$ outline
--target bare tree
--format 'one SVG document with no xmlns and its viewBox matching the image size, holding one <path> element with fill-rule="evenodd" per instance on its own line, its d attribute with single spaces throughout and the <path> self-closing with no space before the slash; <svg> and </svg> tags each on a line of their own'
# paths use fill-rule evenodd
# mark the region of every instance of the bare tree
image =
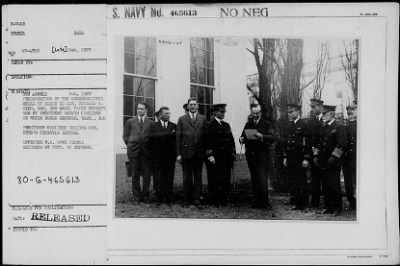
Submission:
<svg viewBox="0 0 400 266">
<path fill-rule="evenodd" d="M 275 120 L 273 116 L 274 112 L 272 102 L 272 94 L 271 87 L 274 77 L 274 72 L 275 70 L 274 65 L 277 63 L 274 57 L 275 49 L 275 45 L 276 39 L 264 39 L 253 38 L 253 50 L 247 49 L 254 57 L 255 61 L 258 71 L 258 77 L 259 81 L 258 84 L 259 89 L 258 93 L 253 91 L 248 85 L 247 88 L 252 94 L 265 111 L 263 114 L 264 119 L 269 120 L 275 126 Z"/>
<path fill-rule="evenodd" d="M 317 99 L 321 99 L 322 92 L 324 87 L 325 83 L 330 71 L 330 67 L 329 44 L 328 42 L 322 42 L 318 50 L 318 55 L 316 63 L 316 72 L 315 81 L 313 85 L 313 97 Z"/>
<path fill-rule="evenodd" d="M 341 56 L 341 62 L 343 69 L 344 70 L 346 79 L 349 83 L 352 89 L 354 95 L 354 99 L 357 99 L 358 85 L 358 40 L 354 40 L 352 41 L 347 42 L 345 41 L 343 42 L 345 55 Z"/>
</svg>

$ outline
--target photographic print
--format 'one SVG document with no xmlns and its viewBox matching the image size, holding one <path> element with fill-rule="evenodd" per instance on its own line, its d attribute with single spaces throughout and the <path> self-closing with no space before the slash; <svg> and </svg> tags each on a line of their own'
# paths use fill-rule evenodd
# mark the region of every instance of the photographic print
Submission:
<svg viewBox="0 0 400 266">
<path fill-rule="evenodd" d="M 271 219 L 292 220 L 356 221 L 357 205 L 356 167 L 358 71 L 358 53 L 360 46 L 359 39 L 342 39 L 243 37 L 178 37 L 120 36 L 116 47 L 120 84 L 115 100 L 120 120 L 115 129 L 119 149 L 116 157 L 115 218 Z"/>
</svg>

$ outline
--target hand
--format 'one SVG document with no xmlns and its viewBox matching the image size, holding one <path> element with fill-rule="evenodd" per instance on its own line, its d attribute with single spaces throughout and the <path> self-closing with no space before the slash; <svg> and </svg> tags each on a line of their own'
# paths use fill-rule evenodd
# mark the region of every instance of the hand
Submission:
<svg viewBox="0 0 400 266">
<path fill-rule="evenodd" d="M 317 157 L 314 157 L 313 161 L 316 166 L 319 166 L 319 162 Z"/>
<path fill-rule="evenodd" d="M 180 155 L 178 155 L 176 159 L 177 162 L 182 163 L 182 156 Z"/>
<path fill-rule="evenodd" d="M 211 164 L 216 164 L 215 158 L 212 156 L 211 155 L 208 159 Z"/>
<path fill-rule="evenodd" d="M 328 165 L 332 166 L 336 161 L 334 157 L 331 156 L 328 160 L 327 164 L 328 162 Z"/>
<path fill-rule="evenodd" d="M 287 158 L 284 158 L 283 161 L 283 166 L 286 167 L 287 167 Z"/>
<path fill-rule="evenodd" d="M 255 135 L 257 138 L 262 139 L 263 137 L 264 136 L 260 133 L 258 131 Z"/>
<path fill-rule="evenodd" d="M 240 137 L 239 139 L 239 143 L 242 144 L 244 143 L 244 137 Z"/>
<path fill-rule="evenodd" d="M 309 163 L 308 160 L 303 160 L 302 165 L 303 168 L 308 168 L 309 167 Z"/>
</svg>

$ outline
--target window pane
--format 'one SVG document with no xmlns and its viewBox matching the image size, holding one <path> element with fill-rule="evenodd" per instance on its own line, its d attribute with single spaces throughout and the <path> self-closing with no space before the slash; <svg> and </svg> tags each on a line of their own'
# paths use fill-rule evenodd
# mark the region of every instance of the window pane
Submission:
<svg viewBox="0 0 400 266">
<path fill-rule="evenodd" d="M 214 42 L 213 38 L 207 38 L 206 41 L 206 49 L 210 51 L 213 51 L 214 49 L 213 40 Z"/>
<path fill-rule="evenodd" d="M 205 115 L 206 113 L 205 105 L 203 104 L 199 104 L 199 113 Z"/>
<path fill-rule="evenodd" d="M 150 76 L 155 76 L 156 74 L 156 62 L 155 57 L 146 57 L 138 55 L 136 55 L 136 74 L 138 74 Z"/>
<path fill-rule="evenodd" d="M 195 66 L 200 66 L 204 67 L 207 66 L 207 52 L 203 50 L 197 49 L 193 49 L 193 51 L 192 56 L 193 54 L 192 60 L 192 64 L 197 65 Z"/>
<path fill-rule="evenodd" d="M 192 85 L 190 89 L 190 97 L 196 97 L 196 86 L 194 86 Z"/>
<path fill-rule="evenodd" d="M 123 98 L 123 115 L 132 116 L 133 116 L 133 110 L 135 105 L 134 104 L 134 97 L 132 96 L 128 96 L 124 95 Z"/>
<path fill-rule="evenodd" d="M 205 69 L 201 67 L 197 67 L 192 65 L 191 68 L 191 82 L 196 83 L 202 84 L 206 84 L 206 74 Z"/>
<path fill-rule="evenodd" d="M 135 53 L 139 54 L 137 55 L 148 56 L 155 56 L 156 44 L 156 40 L 155 38 L 151 38 L 140 37 L 136 38 L 136 46 Z"/>
<path fill-rule="evenodd" d="M 214 69 L 206 69 L 207 73 L 207 81 L 206 85 L 209 85 L 214 86 Z"/>
<path fill-rule="evenodd" d="M 209 52 L 207 53 L 208 59 L 207 57 L 208 62 L 207 60 L 207 64 L 206 66 L 210 68 L 214 68 L 214 54 L 213 52 Z"/>
<path fill-rule="evenodd" d="M 204 97 L 205 99 L 204 103 L 208 104 L 212 104 L 213 100 L 212 102 L 212 89 L 210 88 L 204 88 L 205 97 Z"/>
<path fill-rule="evenodd" d="M 205 49 L 205 46 L 203 38 L 191 38 L 191 46 L 193 47 Z"/>
<path fill-rule="evenodd" d="M 124 42 L 124 50 L 127 52 L 131 52 L 132 54 L 135 50 L 135 37 L 125 37 Z"/>
<path fill-rule="evenodd" d="M 198 87 L 197 90 L 197 98 L 199 103 L 205 103 L 205 89 L 202 87 Z"/>
<path fill-rule="evenodd" d="M 135 96 L 136 95 L 138 96 L 153 97 L 154 99 L 155 91 L 155 81 L 150 79 L 140 78 L 134 78 L 134 92 L 136 92 Z"/>
<path fill-rule="evenodd" d="M 152 98 L 146 98 L 145 101 L 147 103 L 148 107 L 147 116 L 150 117 L 154 117 L 154 99 Z"/>
<path fill-rule="evenodd" d="M 132 77 L 125 75 L 124 74 L 123 89 L 123 94 L 126 94 L 133 95 L 133 77 Z"/>
<path fill-rule="evenodd" d="M 155 96 L 155 81 L 153 80 L 144 80 L 146 81 L 144 86 L 144 95 L 145 97 L 149 97 L 154 98 Z"/>
<path fill-rule="evenodd" d="M 128 116 L 123 116 L 123 124 L 125 125 L 127 120 L 128 120 L 132 117 Z"/>
<path fill-rule="evenodd" d="M 144 96 L 144 84 L 146 81 L 145 79 L 141 78 L 134 78 L 134 84 L 133 88 L 134 95 L 139 96 Z"/>
<path fill-rule="evenodd" d="M 124 71 L 128 73 L 135 73 L 135 56 L 136 55 L 132 54 L 125 53 L 124 64 L 125 66 Z"/>
<path fill-rule="evenodd" d="M 135 61 L 136 59 L 136 70 L 135 74 L 138 74 L 152 76 L 156 76 L 156 38 L 136 38 Z"/>
</svg>

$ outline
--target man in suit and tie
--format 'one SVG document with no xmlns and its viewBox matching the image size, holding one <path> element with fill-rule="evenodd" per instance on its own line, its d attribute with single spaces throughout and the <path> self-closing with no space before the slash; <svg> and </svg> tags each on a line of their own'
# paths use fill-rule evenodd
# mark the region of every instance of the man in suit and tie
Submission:
<svg viewBox="0 0 400 266">
<path fill-rule="evenodd" d="M 159 111 L 159 121 L 153 124 L 151 133 L 152 137 L 151 140 L 154 176 L 154 185 L 157 197 L 158 204 L 164 203 L 171 204 L 173 187 L 173 180 L 175 168 L 176 150 L 176 124 L 170 122 L 170 111 L 168 107 L 161 107 Z"/>
<path fill-rule="evenodd" d="M 254 201 L 252 207 L 256 208 L 271 209 L 268 197 L 268 180 L 267 178 L 269 158 L 269 152 L 270 146 L 274 140 L 273 129 L 270 122 L 261 118 L 262 114 L 261 106 L 258 104 L 252 104 L 250 108 L 251 110 L 251 118 L 246 124 L 239 140 L 240 142 L 245 144 L 245 153 L 250 172 L 253 189 Z"/>
<path fill-rule="evenodd" d="M 176 141 L 177 161 L 182 163 L 183 173 L 184 199 L 184 204 L 185 206 L 192 203 L 199 206 L 202 186 L 202 168 L 205 155 L 205 134 L 207 127 L 207 121 L 205 116 L 198 113 L 198 104 L 196 98 L 190 98 L 188 101 L 188 105 L 189 113 L 180 117 L 177 124 Z"/>
<path fill-rule="evenodd" d="M 220 206 L 218 205 L 226 206 L 228 198 L 230 187 L 231 170 L 236 156 L 236 151 L 235 144 L 230 125 L 223 120 L 225 116 L 226 108 L 226 104 L 215 104 L 213 107 L 214 118 L 208 123 L 206 142 L 206 149 L 207 163 L 209 171 L 208 184 L 209 191 L 212 196 L 215 205 Z"/>
<path fill-rule="evenodd" d="M 317 152 L 317 148 L 319 144 L 320 134 L 320 129 L 323 123 L 322 119 L 323 101 L 318 99 L 310 99 L 311 115 L 308 121 L 307 126 L 307 139 L 306 137 L 308 147 L 311 147 L 310 152 L 311 157 Z M 314 208 L 318 208 L 320 204 L 321 188 L 321 181 L 322 169 L 318 166 L 315 163 L 311 162 L 311 195 L 312 193 L 311 206 Z"/>
<path fill-rule="evenodd" d="M 123 136 L 124 141 L 127 146 L 127 154 L 130 161 L 130 164 L 132 176 L 132 186 L 133 196 L 135 203 L 148 202 L 149 200 L 150 173 L 151 155 L 150 140 L 153 121 L 147 118 L 147 107 L 146 103 L 138 103 L 137 108 L 137 116 L 130 119 L 125 124 Z M 140 176 L 143 176 L 143 188 L 140 187 Z"/>
</svg>

